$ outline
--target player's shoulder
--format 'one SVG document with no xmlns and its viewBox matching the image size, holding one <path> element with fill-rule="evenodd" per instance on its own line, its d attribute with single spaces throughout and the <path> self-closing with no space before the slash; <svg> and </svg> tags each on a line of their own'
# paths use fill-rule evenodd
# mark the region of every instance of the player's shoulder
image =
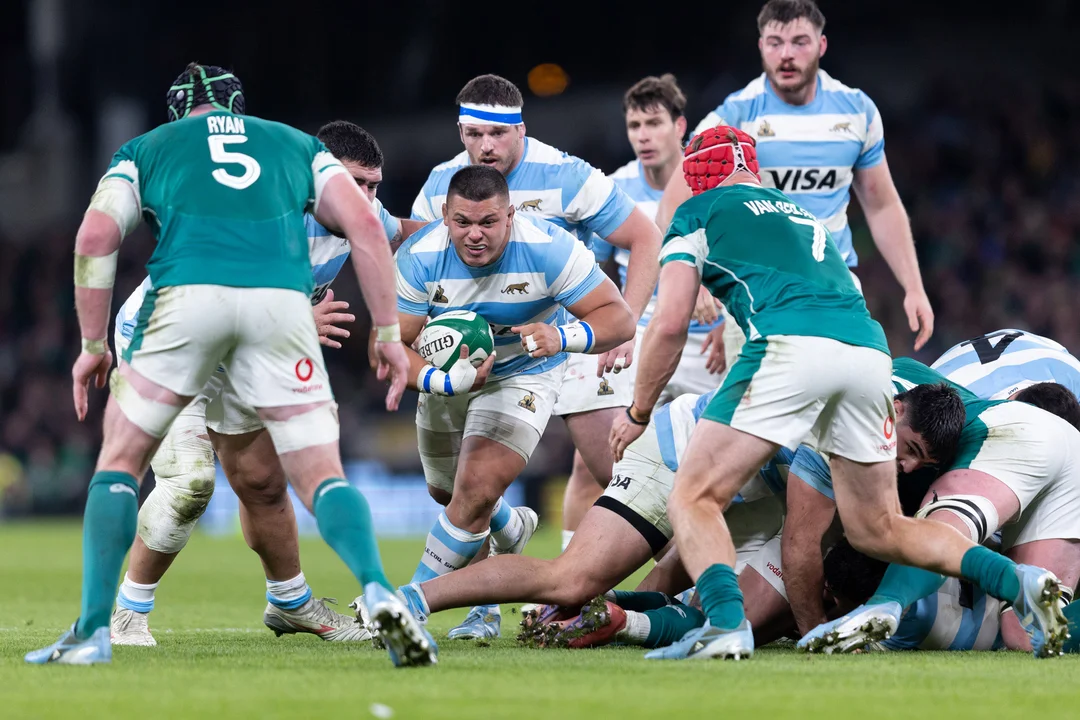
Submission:
<svg viewBox="0 0 1080 720">
<path fill-rule="evenodd" d="M 304 216 L 305 227 L 307 236 L 309 239 L 330 237 L 335 235 L 318 221 L 311 213 L 306 213 Z"/>
<path fill-rule="evenodd" d="M 766 94 L 767 84 L 767 79 L 765 73 L 754 79 L 743 88 L 729 94 L 721 105 L 718 110 L 726 105 L 730 103 L 746 103 L 751 102 L 762 97 Z"/>
<path fill-rule="evenodd" d="M 640 168 L 640 162 L 635 158 L 617 169 L 607 176 L 617 183 L 631 181 L 639 179 L 641 175 Z"/>
<path fill-rule="evenodd" d="M 449 236 L 441 217 L 425 225 L 412 233 L 406 241 L 397 249 L 397 256 L 403 259 L 410 256 L 414 257 L 431 253 L 441 253 L 451 247 Z"/>
<path fill-rule="evenodd" d="M 523 243 L 530 246 L 534 246 L 537 251 L 543 251 L 545 246 L 571 244 L 578 242 L 577 238 L 568 231 L 558 225 L 543 218 L 528 215 L 522 212 L 518 212 L 514 214 L 513 229 L 510 242 Z"/>
<path fill-rule="evenodd" d="M 823 100 L 822 112 L 853 112 L 876 113 L 876 107 L 866 92 L 859 88 L 853 88 L 833 77 L 823 70 L 819 70 L 818 74 Z"/>
</svg>

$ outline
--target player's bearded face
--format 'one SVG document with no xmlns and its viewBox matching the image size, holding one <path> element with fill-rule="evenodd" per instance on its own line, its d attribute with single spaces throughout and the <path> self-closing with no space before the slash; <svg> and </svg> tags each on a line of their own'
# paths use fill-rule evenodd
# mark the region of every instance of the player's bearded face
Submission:
<svg viewBox="0 0 1080 720">
<path fill-rule="evenodd" d="M 452 242 L 459 257 L 469 266 L 479 267 L 491 264 L 501 256 L 509 240 L 514 209 L 507 198 L 498 196 L 482 201 L 471 201 L 458 196 L 451 196 L 443 207 L 444 222 L 448 227 Z"/>
<path fill-rule="evenodd" d="M 354 179 L 361 190 L 370 201 L 374 201 L 377 189 L 383 178 L 382 169 L 369 167 L 363 165 L 355 161 L 346 159 L 342 159 L 342 164 Z"/>
<path fill-rule="evenodd" d="M 471 163 L 494 167 L 506 176 L 520 159 L 523 151 L 525 131 L 524 125 L 509 126 L 505 125 L 478 125 L 467 124 L 459 126 L 461 138 L 464 144 Z"/>
<path fill-rule="evenodd" d="M 645 167 L 662 167 L 671 161 L 674 156 L 682 157 L 681 139 L 685 131 L 685 118 L 673 119 L 667 109 L 657 106 L 646 109 L 629 108 L 626 115 L 626 123 L 628 138 L 635 154 Z"/>
<path fill-rule="evenodd" d="M 806 18 L 800 18 L 783 25 L 775 22 L 767 24 L 759 41 L 764 70 L 774 86 L 782 92 L 797 92 L 815 82 L 820 60 L 826 46 L 824 37 Z"/>
</svg>

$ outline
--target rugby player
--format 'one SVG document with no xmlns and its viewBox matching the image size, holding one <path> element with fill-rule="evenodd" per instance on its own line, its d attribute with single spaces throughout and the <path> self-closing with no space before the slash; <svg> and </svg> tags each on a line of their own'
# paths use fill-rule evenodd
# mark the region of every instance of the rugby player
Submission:
<svg viewBox="0 0 1080 720">
<path fill-rule="evenodd" d="M 472 164 L 456 170 L 447 187 L 442 222 L 434 222 L 416 232 L 397 252 L 398 305 L 403 341 L 409 345 L 420 333 L 426 319 L 459 309 L 481 313 L 496 337 L 495 351 L 478 370 L 463 356 L 447 373 L 437 369 L 410 350 L 410 386 L 423 393 L 417 408 L 418 443 L 428 485 L 449 500 L 428 536 L 425 551 L 412 582 L 434 579 L 468 565 L 490 534 L 492 552 L 518 554 L 535 527 L 535 514 L 509 508 L 501 496 L 516 476 L 524 469 L 553 412 L 568 357 L 574 354 L 603 354 L 623 344 L 634 335 L 635 318 L 613 282 L 601 271 L 588 247 L 564 229 L 515 209 L 505 177 L 496 168 Z M 527 285 L 531 290 L 528 297 L 504 292 L 510 285 Z M 564 325 L 565 311 L 579 319 Z"/>
<path fill-rule="evenodd" d="M 931 484 L 917 516 L 948 525 L 976 543 L 987 543 L 1000 530 L 1002 552 L 1012 560 L 1046 567 L 1060 578 L 1061 587 L 1071 591 L 1080 579 L 1080 518 L 1074 510 L 1080 503 L 1080 432 L 1067 420 L 1033 405 L 1051 399 L 1049 407 L 1075 419 L 1080 413 L 1076 398 L 1060 385 L 1057 393 L 1039 383 L 1016 393 L 1017 402 L 981 400 L 962 388 L 968 418 L 954 462 L 945 465 L 947 471 Z M 784 532 L 791 535 L 790 543 L 785 540 L 784 571 L 789 600 L 801 630 L 808 631 L 801 643 L 813 652 L 834 647 L 852 648 L 887 637 L 895 631 L 903 609 L 936 591 L 946 581 L 942 574 L 893 565 L 873 597 L 846 617 L 813 627 L 823 620 L 818 599 L 811 596 L 821 585 L 808 568 L 821 567 L 812 544 L 825 514 L 832 515 L 832 503 L 828 498 L 829 472 L 822 460 L 801 447 L 795 462 L 798 476 L 810 483 L 797 498 L 789 492 L 790 521 Z M 1041 628 L 1030 641 L 1012 615 L 1002 625 L 1004 643 L 1011 649 L 1032 649 L 1038 654 L 1059 654 L 1062 638 L 1047 637 Z M 899 390 L 911 383 L 934 382 L 943 376 L 911 359 L 901 358 L 895 362 L 894 380 Z"/>
<path fill-rule="evenodd" d="M 758 468 L 782 446 L 792 450 L 805 440 L 830 456 L 841 520 L 852 545 L 869 555 L 973 579 L 992 595 L 1018 603 L 1045 638 L 1036 652 L 1057 652 L 1066 629 L 1055 609 L 1059 582 L 1049 570 L 1016 564 L 937 522 L 903 517 L 897 497 L 895 411 L 892 397 L 890 356 L 882 329 L 871 317 L 826 227 L 781 193 L 760 185 L 753 138 L 738 129 L 720 125 L 695 137 L 687 148 L 684 175 L 696 196 L 679 207 L 665 239 L 657 307 L 643 339 L 633 403 L 613 425 L 611 439 L 616 458 L 643 430 L 659 394 L 673 373 L 701 282 L 729 309 L 749 339 L 691 436 L 669 500 L 669 512 L 680 557 L 697 588 L 710 626 L 698 630 L 690 657 L 747 657 L 753 654 L 753 638 L 734 571 L 735 553 L 721 513 Z"/>
<path fill-rule="evenodd" d="M 526 135 L 520 90 L 510 81 L 495 75 L 481 75 L 469 81 L 457 96 L 459 133 L 466 150 L 432 170 L 413 206 L 413 218 L 429 221 L 440 219 L 451 176 L 462 167 L 479 164 L 497 168 L 506 178 L 514 207 L 525 216 L 546 218 L 588 243 L 594 234 L 618 248 L 637 251 L 629 262 L 623 294 L 636 319 L 645 311 L 656 285 L 660 234 L 655 225 L 613 181 L 582 160 Z M 604 441 L 614 418 L 628 403 L 632 378 L 619 372 L 632 364 L 634 343 L 632 338 L 595 359 L 572 353 L 563 367 L 564 376 L 553 413 L 564 418 L 577 451 L 576 465 L 597 478 L 609 478 L 613 460 Z M 499 609 L 495 607 L 475 608 L 453 635 L 464 638 L 497 636 L 499 632 Z M 518 297 L 529 301 L 537 288 L 526 286 Z M 432 491 L 433 498 L 444 504 L 449 500 L 445 493 Z M 516 342 L 510 338 L 496 338 L 497 345 Z M 421 444 L 421 455 L 431 451 Z"/>
<path fill-rule="evenodd" d="M 75 295 L 83 348 L 73 368 L 73 399 L 78 419 L 86 418 L 89 382 L 104 386 L 112 361 L 106 339 L 119 245 L 144 216 L 152 222 L 159 242 L 147 266 L 152 282 L 131 341 L 111 378 L 102 449 L 89 489 L 84 517 L 82 606 L 78 620 L 54 644 L 25 655 L 29 663 L 95 664 L 112 662 L 109 621 L 123 560 L 136 535 L 139 484 L 159 443 L 179 413 L 201 391 L 221 363 L 241 400 L 257 409 L 288 478 L 318 521 L 321 534 L 365 587 L 374 619 L 395 664 L 433 664 L 436 646 L 393 592 L 384 574 L 366 500 L 344 478 L 338 447 L 339 428 L 310 303 L 312 277 L 303 217 L 306 210 L 350 240 L 354 266 L 377 329 L 380 378 L 391 377 L 386 408 L 397 409 L 409 366 L 394 310 L 390 274 L 392 260 L 381 222 L 342 164 L 315 138 L 285 125 L 243 115 L 245 100 L 239 78 L 218 67 L 190 64 L 167 91 L 169 122 L 121 146 L 98 186 L 75 239 Z"/>
<path fill-rule="evenodd" d="M 916 332 L 915 349 L 919 350 L 933 333 L 934 316 L 922 282 L 907 214 L 895 187 L 884 152 L 883 127 L 879 111 L 867 95 L 836 80 L 818 66 L 828 44 L 823 32 L 825 18 L 813 0 L 769 0 L 758 15 L 759 47 L 764 72 L 743 89 L 728 96 L 723 103 L 701 121 L 694 133 L 722 124 L 736 127 L 757 139 L 762 185 L 776 188 L 796 200 L 829 230 L 845 262 L 852 269 L 858 265 L 846 214 L 852 189 L 860 202 L 875 244 L 905 292 L 903 303 L 911 331 Z M 689 188 L 677 173 L 666 190 L 658 212 L 658 223 L 664 231 L 677 206 L 692 195 Z M 728 323 L 725 339 L 730 354 L 743 340 L 734 323 Z"/>
<path fill-rule="evenodd" d="M 657 205 L 668 181 L 678 170 L 682 160 L 683 140 L 686 132 L 685 97 L 671 74 L 660 77 L 650 76 L 635 83 L 624 95 L 623 108 L 627 136 L 636 158 L 609 176 L 651 220 L 655 218 Z M 726 364 L 724 352 L 722 320 L 718 320 L 711 295 L 705 294 L 713 314 L 710 322 L 691 322 L 687 345 L 675 374 L 658 401 L 663 404 L 685 393 L 703 394 L 717 387 Z M 595 479 L 577 454 L 564 497 L 562 550 L 566 548 L 581 519 L 601 493 L 609 478 Z M 604 260 L 605 250 L 613 253 L 621 281 L 625 286 L 630 253 L 601 242 L 593 247 L 598 260 Z M 638 345 L 655 303 L 651 302 L 639 320 L 635 349 Z"/>
<path fill-rule="evenodd" d="M 253 408 L 242 402 L 221 369 L 175 420 L 151 461 L 156 483 L 140 510 L 136 537 L 110 626 L 113 645 L 157 645 L 148 627 L 148 614 L 155 606 L 155 591 L 162 577 L 187 542 L 214 491 L 214 452 L 216 444 L 227 477 L 239 497 L 241 525 L 250 547 L 260 555 L 267 578 L 265 623 L 277 633 L 311 632 L 328 641 L 368 640 L 370 633 L 352 617 L 334 612 L 312 593 L 300 568 L 295 520 L 283 470 L 264 425 Z M 357 124 L 336 120 L 323 126 L 316 135 L 331 153 L 342 162 L 378 214 L 392 246 L 417 226 L 417 221 L 393 219 L 374 195 L 382 179 L 383 154 L 374 138 Z M 349 337 L 349 331 L 337 325 L 354 320 L 346 302 L 336 301 L 329 287 L 349 256 L 350 242 L 331 234 L 309 214 L 305 217 L 312 266 L 313 310 L 322 345 L 341 347 L 335 337 Z M 122 353 L 130 343 L 144 299 L 152 284 L 148 276 L 116 314 L 115 352 Z"/>
<path fill-rule="evenodd" d="M 953 382 L 966 388 L 980 398 L 992 400 L 1014 399 L 1017 392 L 1036 383 L 1057 383 L 1068 389 L 1075 396 L 1080 397 L 1080 361 L 1070 354 L 1066 348 L 1053 340 L 1029 332 L 1013 329 L 1003 329 L 964 341 L 945 352 L 931 367 Z"/>
</svg>

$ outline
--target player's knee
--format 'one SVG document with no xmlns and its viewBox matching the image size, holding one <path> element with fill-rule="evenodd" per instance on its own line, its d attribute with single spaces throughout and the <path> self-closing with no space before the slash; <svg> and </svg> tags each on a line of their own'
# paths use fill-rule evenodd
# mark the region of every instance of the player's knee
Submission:
<svg viewBox="0 0 1080 720">
<path fill-rule="evenodd" d="M 568 562 L 561 558 L 553 561 L 552 574 L 555 582 L 551 598 L 552 602 L 561 606 L 576 607 L 583 605 L 596 596 L 610 589 L 602 586 L 599 578 L 592 574 L 584 572 L 581 563 Z"/>
<path fill-rule="evenodd" d="M 459 511 L 467 520 L 476 520 L 480 518 L 489 518 L 496 504 L 505 491 L 509 483 L 473 470 L 464 468 L 459 470 L 458 476 L 455 478 L 453 500 Z"/>
<path fill-rule="evenodd" d="M 156 474 L 156 486 L 140 509 L 138 521 L 138 535 L 150 550 L 170 554 L 178 552 L 185 546 L 198 520 L 206 509 L 214 491 L 215 471 L 212 463 L 209 467 L 199 466 L 188 468 L 187 472 L 172 476 Z"/>
<path fill-rule="evenodd" d="M 241 477 L 234 485 L 238 496 L 245 505 L 255 505 L 270 506 L 279 504 L 287 499 L 288 489 L 287 481 L 284 472 L 279 466 L 265 472 Z"/>
</svg>

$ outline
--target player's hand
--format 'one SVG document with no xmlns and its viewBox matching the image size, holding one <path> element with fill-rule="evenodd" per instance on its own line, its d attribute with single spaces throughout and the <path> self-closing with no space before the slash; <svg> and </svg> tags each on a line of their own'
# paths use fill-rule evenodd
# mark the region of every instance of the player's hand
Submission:
<svg viewBox="0 0 1080 720">
<path fill-rule="evenodd" d="M 708 325 L 716 322 L 719 318 L 719 313 L 722 306 L 720 302 L 712 296 L 708 289 L 702 285 L 699 289 L 694 311 L 691 318 L 698 323 Z"/>
<path fill-rule="evenodd" d="M 410 346 L 414 351 L 419 352 L 419 348 L 422 334 L 424 329 L 431 319 L 430 317 L 425 317 L 421 326 L 414 341 Z"/>
<path fill-rule="evenodd" d="M 610 446 L 615 463 L 621 461 L 625 449 L 635 440 L 642 435 L 647 426 L 631 423 L 625 411 L 616 415 L 612 427 L 609 438 Z"/>
<path fill-rule="evenodd" d="M 491 373 L 496 356 L 494 350 L 477 369 L 475 367 L 475 378 L 470 388 L 469 392 L 475 392 L 483 387 Z M 461 347 L 461 359 L 454 365 L 464 362 L 472 367 L 471 363 L 468 359 L 469 351 L 467 344 Z"/>
<path fill-rule="evenodd" d="M 914 345 L 915 351 L 919 351 L 933 334 L 934 324 L 934 314 L 925 291 L 921 290 L 906 293 L 903 304 L 904 309 L 908 319 L 910 331 L 918 333 Z"/>
<path fill-rule="evenodd" d="M 344 301 L 334 301 L 334 293 L 332 289 L 328 289 L 323 299 L 313 307 L 313 311 L 321 345 L 333 348 L 341 349 L 341 344 L 332 338 L 337 337 L 346 338 L 350 337 L 350 331 L 336 326 L 342 323 L 350 323 L 356 320 L 354 314 L 343 312 L 349 308 L 349 303 Z"/>
<path fill-rule="evenodd" d="M 95 387 L 100 389 L 105 386 L 112 363 L 112 353 L 106 348 L 105 352 L 99 356 L 82 351 L 73 366 L 72 372 L 73 384 L 73 400 L 77 417 L 80 422 L 85 419 L 88 409 L 88 389 L 91 378 L 95 379 Z"/>
<path fill-rule="evenodd" d="M 530 357 L 535 358 L 551 357 L 563 351 L 560 333 L 555 327 L 545 323 L 531 323 L 526 325 L 512 327 L 511 332 L 521 335 L 521 345 L 528 353 Z"/>
<path fill-rule="evenodd" d="M 709 374 L 718 374 L 724 371 L 727 367 L 723 334 L 725 326 L 723 324 L 713 328 L 707 333 L 702 345 L 700 354 L 709 353 L 706 362 L 706 368 Z"/>
<path fill-rule="evenodd" d="M 403 344 L 399 342 L 375 342 L 374 351 L 377 361 L 377 379 L 390 381 L 390 388 L 386 397 L 386 407 L 388 411 L 396 411 L 405 389 L 410 367 L 410 363 Z"/>
<path fill-rule="evenodd" d="M 597 372 L 598 379 L 608 372 L 613 372 L 617 374 L 623 369 L 630 367 L 633 361 L 633 354 L 635 343 L 634 339 L 631 339 L 611 350 L 598 355 Z"/>
</svg>

